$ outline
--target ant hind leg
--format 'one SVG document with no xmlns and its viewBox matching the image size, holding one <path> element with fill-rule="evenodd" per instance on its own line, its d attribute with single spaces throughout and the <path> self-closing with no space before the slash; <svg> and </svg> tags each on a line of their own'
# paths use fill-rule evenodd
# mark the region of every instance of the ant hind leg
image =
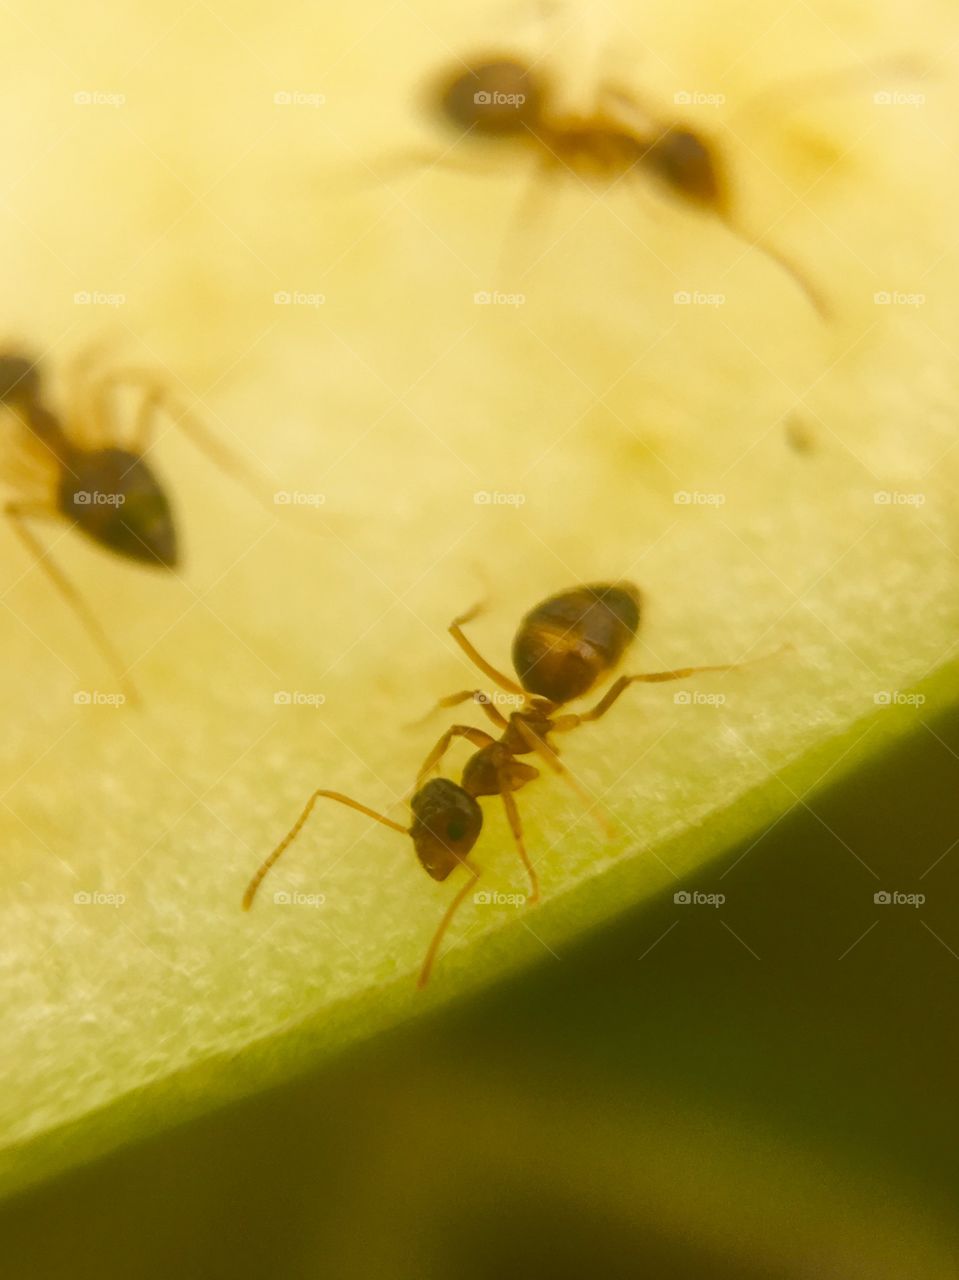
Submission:
<svg viewBox="0 0 959 1280">
<path fill-rule="evenodd" d="M 121 660 L 96 616 L 68 577 L 53 560 L 49 551 L 29 528 L 26 522 L 31 518 L 63 519 L 56 510 L 39 505 L 13 502 L 3 507 L 3 513 L 7 516 L 20 539 L 79 620 L 93 643 L 112 670 L 121 690 L 132 705 L 140 704 L 140 697 Z"/>
</svg>

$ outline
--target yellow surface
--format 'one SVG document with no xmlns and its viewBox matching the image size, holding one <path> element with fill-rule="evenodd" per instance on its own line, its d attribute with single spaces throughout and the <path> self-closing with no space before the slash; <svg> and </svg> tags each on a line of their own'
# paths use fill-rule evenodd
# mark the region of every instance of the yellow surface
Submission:
<svg viewBox="0 0 959 1280">
<path fill-rule="evenodd" d="M 672 686 L 631 692 L 608 720 L 570 740 L 568 762 L 617 817 L 618 835 L 608 842 L 552 779 L 521 796 L 548 903 L 570 902 L 565 917 L 465 908 L 435 982 L 440 996 L 500 937 L 494 968 L 561 946 L 604 870 L 629 862 L 634 894 L 686 882 L 700 851 L 683 837 L 761 784 L 781 807 L 791 799 L 775 773 L 833 734 L 875 731 L 884 695 L 907 690 L 952 658 L 959 598 L 955 555 L 957 262 L 952 177 L 958 135 L 948 7 L 919 4 L 906 51 L 896 5 L 652 4 L 600 20 L 563 10 L 551 34 L 519 7 L 469 14 L 429 2 L 412 5 L 169 7 L 8 5 L 3 27 L 18 49 L 3 91 L 5 201 L 0 220 L 7 340 L 39 351 L 54 379 L 92 342 L 120 364 L 149 365 L 278 490 L 324 494 L 323 508 L 263 513 L 171 430 L 150 455 L 175 496 L 188 558 L 181 579 L 122 565 L 54 526 L 49 544 L 108 624 L 145 697 L 144 710 L 75 704 L 74 694 L 114 689 L 89 642 L 10 533 L 2 533 L 3 632 L 9 684 L 3 748 L 3 1005 L 7 1055 L 26 1065 L 0 1102 L 6 1142 L 23 1142 L 136 1089 L 278 1033 L 395 981 L 406 993 L 452 888 L 429 883 L 401 840 L 344 811 L 319 812 L 250 918 L 238 911 L 243 885 L 315 785 L 339 789 L 402 818 L 402 797 L 442 722 L 410 733 L 401 728 L 443 694 L 474 682 L 443 628 L 482 594 L 492 603 L 470 633 L 490 658 L 505 665 L 516 619 L 543 595 L 587 579 L 632 578 L 648 606 L 633 662 L 642 669 L 728 661 L 794 645 L 772 663 L 689 687 L 727 701 L 676 703 Z M 461 144 L 454 168 L 395 163 L 405 152 L 446 149 L 451 139 L 418 108 L 423 83 L 456 60 L 499 46 L 540 52 L 574 105 L 604 76 L 717 137 L 742 214 L 802 262 L 836 307 L 827 326 L 768 258 L 638 181 L 607 192 L 559 183 L 543 193 L 536 219 L 514 223 L 531 178 L 527 159 Z M 500 816 L 491 804 L 480 858 L 492 889 L 523 889 Z M 921 69 L 858 80 L 844 93 L 816 91 L 816 75 L 905 51 Z M 788 111 L 754 96 L 795 76 L 814 79 Z M 273 905 L 272 890 L 324 895 L 323 907 Z M 726 95 L 725 106 L 679 106 L 678 93 Z M 522 306 L 476 304 L 479 291 L 524 295 Z M 278 691 L 322 696 L 321 706 L 276 704 Z M 724 296 L 722 306 L 676 304 L 678 292 Z M 122 306 L 75 303 L 76 294 L 123 295 Z M 282 293 L 323 296 L 322 305 L 277 305 Z M 122 905 L 76 902 L 76 894 L 123 895 Z M 477 493 L 519 495 L 523 502 L 476 502 Z"/>
</svg>

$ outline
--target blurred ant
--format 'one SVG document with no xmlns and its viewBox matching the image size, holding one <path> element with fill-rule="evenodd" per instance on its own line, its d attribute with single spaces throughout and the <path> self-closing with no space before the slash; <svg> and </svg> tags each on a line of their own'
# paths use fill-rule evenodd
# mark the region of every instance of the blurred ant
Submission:
<svg viewBox="0 0 959 1280">
<path fill-rule="evenodd" d="M 539 770 L 519 757 L 535 755 L 552 770 L 569 778 L 550 737 L 603 717 L 631 683 L 679 680 L 698 673 L 732 671 L 745 664 L 691 667 L 667 671 L 619 676 L 592 709 L 579 713 L 558 714 L 566 705 L 586 695 L 617 666 L 634 639 L 640 620 L 640 593 L 630 582 L 577 587 L 548 597 L 523 617 L 513 642 L 512 659 L 518 681 L 496 669 L 483 658 L 461 629 L 479 613 L 478 607 L 456 618 L 449 626 L 450 635 L 481 673 L 515 700 L 519 707 L 506 718 L 482 690 L 466 690 L 442 698 L 436 710 L 475 700 L 500 732 L 499 738 L 474 727 L 456 723 L 443 734 L 420 768 L 410 805 L 412 821 L 408 827 L 338 792 L 316 790 L 289 832 L 259 868 L 244 893 L 243 908 L 248 910 L 264 877 L 304 827 L 318 798 L 332 799 L 411 839 L 420 864 L 434 880 L 443 881 L 461 865 L 470 877 L 452 899 L 430 943 L 418 979 L 419 988 L 426 986 L 443 938 L 455 914 L 482 874 L 469 856 L 482 830 L 483 814 L 477 799 L 498 794 L 502 800 L 517 850 L 531 883 L 530 903 L 538 900 L 538 876 L 525 847 L 520 817 L 513 793 L 539 777 Z M 477 749 L 464 766 L 459 784 L 446 777 L 432 777 L 455 738 L 463 738 Z"/>
<path fill-rule="evenodd" d="M 664 122 L 641 108 L 633 96 L 605 85 L 600 88 L 600 108 L 590 115 L 565 114 L 555 109 L 552 85 L 530 66 L 512 56 L 490 56 L 478 59 L 475 65 L 444 80 L 434 91 L 433 103 L 447 123 L 467 134 L 489 140 L 518 142 L 536 154 L 538 176 L 553 176 L 564 171 L 587 181 L 612 183 L 637 171 L 649 173 L 689 207 L 715 214 L 727 229 L 752 247 L 758 248 L 793 279 L 822 319 L 831 315 L 826 300 L 801 270 L 782 251 L 750 235 L 733 217 L 726 171 L 715 144 L 687 125 Z"/>
<path fill-rule="evenodd" d="M 16 417 L 25 431 L 34 473 L 25 477 L 20 497 L 2 507 L 18 535 L 74 611 L 132 702 L 140 700 L 102 624 L 26 523 L 35 518 L 65 521 L 107 550 L 141 564 L 172 571 L 180 562 L 179 539 L 168 492 L 145 458 L 156 430 L 157 412 L 165 407 L 173 422 L 188 431 L 196 444 L 217 464 L 250 483 L 219 444 L 182 411 L 153 375 L 130 370 L 106 375 L 94 381 L 79 375 L 86 361 L 77 366 L 71 389 L 69 416 L 59 415 L 49 405 L 36 360 L 19 352 L 0 352 L 0 403 Z M 142 397 L 130 431 L 123 434 L 118 427 L 112 393 L 122 386 L 141 388 Z"/>
</svg>

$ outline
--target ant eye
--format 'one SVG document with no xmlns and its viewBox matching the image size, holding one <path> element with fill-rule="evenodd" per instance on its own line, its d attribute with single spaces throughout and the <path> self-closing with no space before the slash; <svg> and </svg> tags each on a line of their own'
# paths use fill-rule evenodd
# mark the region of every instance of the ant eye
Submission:
<svg viewBox="0 0 959 1280">
<path fill-rule="evenodd" d="M 455 843 L 460 841 L 465 834 L 465 826 L 461 820 L 451 820 L 447 826 L 447 836 L 449 840 Z"/>
</svg>

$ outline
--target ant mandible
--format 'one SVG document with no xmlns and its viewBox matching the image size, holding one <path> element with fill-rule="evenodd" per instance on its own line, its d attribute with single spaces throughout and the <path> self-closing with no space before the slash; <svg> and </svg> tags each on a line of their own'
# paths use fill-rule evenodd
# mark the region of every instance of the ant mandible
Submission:
<svg viewBox="0 0 959 1280">
<path fill-rule="evenodd" d="M 779 249 L 750 234 L 733 216 L 727 175 L 715 144 L 685 124 L 664 123 L 639 105 L 634 96 L 607 86 L 600 88 L 602 108 L 589 115 L 565 114 L 554 108 L 554 93 L 548 80 L 513 56 L 492 55 L 479 59 L 472 67 L 442 81 L 434 91 L 433 103 L 447 123 L 470 135 L 492 141 L 521 143 L 537 155 L 537 177 L 567 172 L 585 181 L 614 182 L 637 170 L 649 173 L 688 206 L 715 214 L 726 228 L 750 246 L 760 250 L 792 278 L 822 319 L 830 316 L 830 306 L 802 270 Z"/>
<path fill-rule="evenodd" d="M 733 671 L 743 663 L 693 667 L 619 676 L 595 705 L 582 713 L 560 713 L 570 703 L 586 695 L 618 665 L 635 636 L 640 620 L 640 593 L 631 582 L 580 586 L 548 597 L 523 617 L 513 643 L 512 658 L 518 681 L 487 663 L 462 630 L 479 613 L 478 606 L 452 621 L 448 632 L 480 672 L 519 703 L 507 719 L 481 690 L 470 689 L 442 698 L 436 709 L 475 700 L 500 732 L 499 738 L 472 726 L 455 724 L 443 734 L 420 768 L 411 802 L 411 823 L 407 827 L 339 792 L 315 790 L 292 828 L 259 868 L 244 893 L 243 906 L 248 911 L 265 876 L 299 834 L 320 798 L 335 800 L 410 838 L 421 865 L 434 880 L 443 881 L 461 865 L 470 875 L 450 903 L 430 943 L 417 981 L 420 988 L 427 985 L 443 936 L 482 873 L 469 856 L 484 826 L 479 798 L 500 795 L 515 843 L 531 884 L 530 902 L 538 898 L 538 876 L 526 849 L 514 793 L 539 776 L 539 769 L 518 757 L 535 755 L 555 772 L 571 780 L 550 737 L 602 718 L 630 684 L 667 682 L 700 673 Z M 459 783 L 445 777 L 432 777 L 455 738 L 465 739 L 476 749 L 466 763 Z"/>
<path fill-rule="evenodd" d="M 0 404 L 10 410 L 26 431 L 34 461 L 40 463 L 41 476 L 28 484 L 27 495 L 6 503 L 2 509 L 25 545 L 74 611 L 132 703 L 139 697 L 103 625 L 27 524 L 32 518 L 64 520 L 108 551 L 135 562 L 167 570 L 176 569 L 180 560 L 179 539 L 168 492 L 144 456 L 152 441 L 159 410 L 166 406 L 172 421 L 188 432 L 195 443 L 215 462 L 250 487 L 256 483 L 171 397 L 155 376 L 132 369 L 103 375 L 94 382 L 79 375 L 90 357 L 79 363 L 70 390 L 70 416 L 62 416 L 50 408 L 37 361 L 19 351 L 0 352 Z M 123 440 L 108 397 L 123 385 L 140 388 L 143 395 L 130 433 Z"/>
</svg>

